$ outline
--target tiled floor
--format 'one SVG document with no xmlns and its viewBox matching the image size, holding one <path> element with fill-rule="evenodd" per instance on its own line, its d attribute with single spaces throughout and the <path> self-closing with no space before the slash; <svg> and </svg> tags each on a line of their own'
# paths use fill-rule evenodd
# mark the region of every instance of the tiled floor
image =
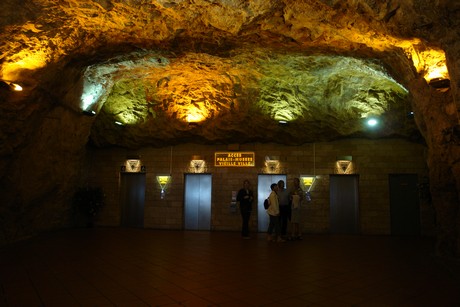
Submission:
<svg viewBox="0 0 460 307">
<path fill-rule="evenodd" d="M 278 243 L 267 242 L 261 233 L 248 240 L 242 240 L 236 232 L 203 232 L 163 231 L 143 229 L 94 228 L 62 231 L 48 234 L 26 241 L 0 248 L 0 306 L 221 306 L 460 306 L 460 281 L 431 257 L 432 243 L 429 239 L 399 238 L 383 236 L 350 236 L 308 235 L 301 241 Z"/>
</svg>

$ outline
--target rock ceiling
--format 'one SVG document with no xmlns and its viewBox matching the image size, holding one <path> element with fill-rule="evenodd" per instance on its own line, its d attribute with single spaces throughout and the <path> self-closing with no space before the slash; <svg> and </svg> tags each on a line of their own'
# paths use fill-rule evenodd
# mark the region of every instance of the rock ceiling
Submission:
<svg viewBox="0 0 460 307">
<path fill-rule="evenodd" d="M 344 137 L 382 137 L 395 136 L 413 139 L 418 137 L 417 127 L 411 117 L 412 97 L 406 86 L 408 80 L 438 72 L 434 77 L 448 79 L 444 55 L 434 34 L 449 40 L 448 24 L 457 17 L 452 11 L 449 19 L 441 19 L 430 1 L 343 1 L 323 0 L 245 1 L 241 0 L 73 1 L 8 1 L 1 2 L 1 75 L 4 85 L 20 84 L 25 89 L 19 93 L 3 90 L 7 102 L 1 105 L 5 119 L 19 114 L 20 121 L 8 122 L 2 139 L 15 140 L 10 146 L 18 146 L 27 133 L 24 121 L 33 122 L 59 109 L 73 111 L 81 117 L 82 112 L 94 111 L 96 116 L 80 119 L 88 129 L 89 141 L 96 146 L 118 145 L 127 147 L 160 146 L 186 141 L 218 143 L 269 141 L 291 144 L 329 140 Z M 363 121 L 374 116 L 380 121 L 377 127 L 369 129 Z M 439 5 L 436 10 L 447 11 L 448 7 Z"/>
</svg>

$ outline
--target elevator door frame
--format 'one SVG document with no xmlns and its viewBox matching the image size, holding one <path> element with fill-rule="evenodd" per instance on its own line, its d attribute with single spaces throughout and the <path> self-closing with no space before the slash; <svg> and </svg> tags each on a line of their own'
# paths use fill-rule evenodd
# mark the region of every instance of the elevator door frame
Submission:
<svg viewBox="0 0 460 307">
<path fill-rule="evenodd" d="M 120 198 L 121 214 L 120 223 L 122 227 L 126 227 L 143 228 L 144 226 L 145 194 L 146 190 L 146 173 L 127 173 L 120 173 Z"/>
<path fill-rule="evenodd" d="M 330 233 L 337 234 L 360 234 L 359 206 L 359 175 L 355 174 L 351 175 L 342 175 L 330 174 Z"/>
<path fill-rule="evenodd" d="M 390 209 L 391 231 L 391 235 L 396 235 L 419 236 L 421 233 L 421 228 L 420 207 L 418 187 L 418 174 L 389 174 L 389 189 Z"/>
<path fill-rule="evenodd" d="M 212 204 L 212 174 L 208 173 L 184 173 L 184 203 L 183 226 L 185 230 L 194 230 L 211 231 Z M 198 192 L 187 190 L 191 188 L 197 188 Z M 211 184 L 207 189 L 206 185 L 207 183 Z M 196 178 L 200 178 L 197 183 Z"/>
</svg>

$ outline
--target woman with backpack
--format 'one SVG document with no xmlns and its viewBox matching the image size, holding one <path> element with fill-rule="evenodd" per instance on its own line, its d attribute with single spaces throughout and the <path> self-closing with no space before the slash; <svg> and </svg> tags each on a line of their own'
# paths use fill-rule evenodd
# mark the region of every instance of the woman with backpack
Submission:
<svg viewBox="0 0 460 307">
<path fill-rule="evenodd" d="M 270 187 L 271 188 L 271 192 L 269 196 L 269 206 L 267 210 L 269 217 L 269 224 L 267 232 L 267 241 L 286 242 L 281 238 L 280 217 L 279 204 L 277 192 L 278 191 L 278 187 L 277 183 L 273 183 Z M 273 231 L 276 232 L 274 236 L 272 235 Z"/>
</svg>

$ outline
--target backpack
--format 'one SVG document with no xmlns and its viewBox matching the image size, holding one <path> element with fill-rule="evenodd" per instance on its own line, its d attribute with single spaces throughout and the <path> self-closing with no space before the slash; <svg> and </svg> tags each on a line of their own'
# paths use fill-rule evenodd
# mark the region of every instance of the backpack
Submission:
<svg viewBox="0 0 460 307">
<path fill-rule="evenodd" d="M 269 207 L 270 206 L 269 199 L 268 198 L 264 200 L 264 204 L 262 205 L 264 205 L 264 209 L 267 210 Z"/>
</svg>

